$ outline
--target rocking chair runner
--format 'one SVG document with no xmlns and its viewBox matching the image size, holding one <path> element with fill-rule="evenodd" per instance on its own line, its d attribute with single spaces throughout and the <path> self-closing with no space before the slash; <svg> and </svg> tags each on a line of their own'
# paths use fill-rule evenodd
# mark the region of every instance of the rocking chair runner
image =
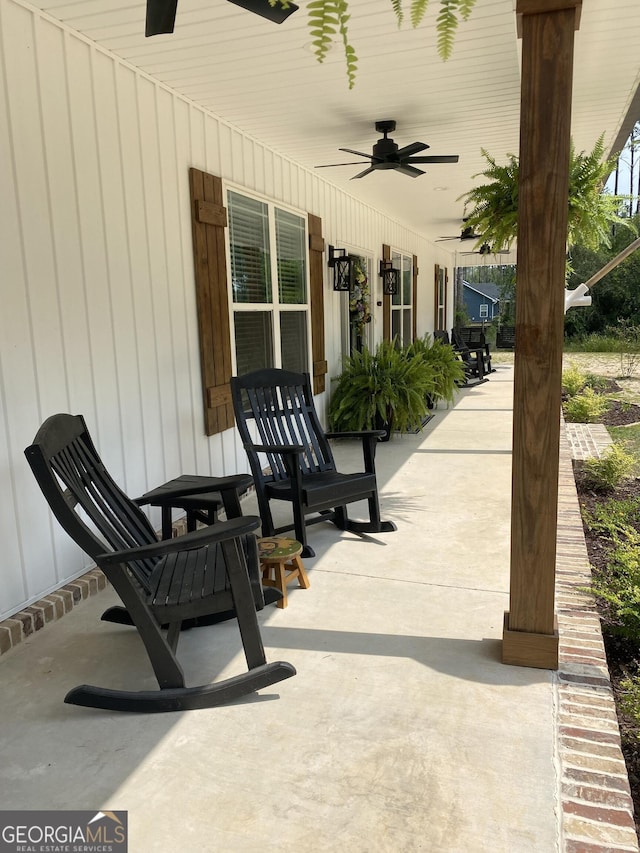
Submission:
<svg viewBox="0 0 640 853">
<path fill-rule="evenodd" d="M 64 699 L 67 703 L 112 710 L 153 712 L 196 709 L 218 705 L 295 675 L 295 668 L 285 661 L 267 664 L 255 611 L 264 607 L 254 531 L 260 525 L 257 517 L 242 517 L 215 524 L 177 538 L 159 541 L 145 514 L 118 487 L 99 458 L 82 417 L 59 413 L 46 420 L 25 454 L 44 495 L 59 523 L 77 544 L 90 555 L 104 572 L 123 603 L 130 623 L 135 625 L 145 646 L 161 689 L 134 692 L 81 685 L 70 691 Z M 185 687 L 183 671 L 175 655 L 182 623 L 235 609 L 249 671 L 242 675 L 198 687 Z M 102 618 L 123 623 L 122 608 L 109 608 Z M 120 611 L 114 619 L 110 613 Z"/>
<path fill-rule="evenodd" d="M 324 433 L 315 410 L 309 375 L 277 369 L 264 369 L 231 379 L 231 390 L 236 422 L 247 454 L 254 479 L 262 525 L 262 536 L 271 537 L 294 528 L 296 538 L 303 546 L 302 557 L 312 557 L 316 554 L 307 542 L 306 525 L 327 520 L 332 521 L 341 529 L 363 532 L 389 532 L 397 529 L 393 522 L 381 520 L 375 469 L 376 444 L 385 431 L 379 430 L 349 433 Z M 329 438 L 359 438 L 362 442 L 365 471 L 358 473 L 343 474 L 337 471 L 329 442 Z M 274 526 L 270 505 L 271 499 L 292 503 L 293 522 L 278 528 Z M 348 519 L 346 504 L 367 499 L 369 512 L 369 522 L 356 521 Z M 265 474 L 260 454 L 266 454 L 268 469 Z M 251 436 L 252 426 L 257 433 L 257 442 Z M 313 513 L 318 514 L 309 520 L 304 517 Z"/>
</svg>

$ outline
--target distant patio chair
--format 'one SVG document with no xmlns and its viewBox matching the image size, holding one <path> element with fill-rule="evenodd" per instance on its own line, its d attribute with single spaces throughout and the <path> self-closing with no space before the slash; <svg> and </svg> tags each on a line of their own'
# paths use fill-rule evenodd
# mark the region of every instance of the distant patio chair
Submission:
<svg viewBox="0 0 640 853">
<path fill-rule="evenodd" d="M 482 382 L 486 381 L 484 367 L 484 359 L 482 350 L 474 351 L 470 350 L 466 347 L 460 348 L 451 343 L 448 332 L 444 330 L 435 330 L 433 334 L 434 338 L 447 345 L 452 346 L 455 351 L 463 363 L 465 372 L 465 384 L 460 387 L 472 387 Z"/>
</svg>

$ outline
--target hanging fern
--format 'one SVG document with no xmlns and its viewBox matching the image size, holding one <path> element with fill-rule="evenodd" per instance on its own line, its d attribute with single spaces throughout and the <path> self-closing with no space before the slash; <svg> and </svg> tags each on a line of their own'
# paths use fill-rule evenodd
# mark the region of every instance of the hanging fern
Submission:
<svg viewBox="0 0 640 853">
<path fill-rule="evenodd" d="M 608 177 L 615 166 L 615 162 L 604 159 L 604 135 L 602 135 L 588 154 L 583 151 L 577 154 L 571 143 L 570 156 L 568 206 L 568 228 L 567 241 L 570 246 L 578 243 L 587 248 L 597 249 L 601 245 L 609 245 L 612 225 L 619 224 L 629 227 L 629 221 L 618 217 L 621 198 L 601 191 Z M 466 208 L 472 210 L 464 223 L 482 236 L 477 243 L 488 242 L 494 251 L 510 247 L 517 237 L 518 217 L 519 164 L 516 155 L 507 154 L 507 165 L 500 165 L 482 148 L 482 153 L 488 164 L 484 170 L 473 177 L 483 176 L 488 181 L 474 188 L 462 196 Z"/>
<path fill-rule="evenodd" d="M 354 86 L 357 63 L 357 56 L 353 47 L 350 43 L 347 25 L 350 16 L 348 12 L 348 0 L 311 0 L 307 5 L 312 42 L 317 60 L 323 63 L 334 37 L 339 34 L 343 41 L 347 70 L 347 76 L 350 90 Z M 460 20 L 467 20 L 477 0 L 438 0 L 441 6 L 436 23 L 438 53 L 444 61 L 451 56 L 455 34 Z M 410 0 L 410 20 L 414 29 L 421 23 L 428 7 L 429 0 Z M 398 27 L 402 25 L 404 19 L 403 0 L 389 0 L 398 22 Z M 290 4 L 289 0 L 268 0 L 271 6 L 278 4 L 286 9 Z"/>
</svg>

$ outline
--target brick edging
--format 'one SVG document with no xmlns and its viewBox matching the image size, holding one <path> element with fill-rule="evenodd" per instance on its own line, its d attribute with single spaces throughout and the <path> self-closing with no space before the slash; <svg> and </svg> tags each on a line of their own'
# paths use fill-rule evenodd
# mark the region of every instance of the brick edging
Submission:
<svg viewBox="0 0 640 853">
<path fill-rule="evenodd" d="M 72 611 L 75 605 L 109 586 L 107 578 L 99 568 L 95 567 L 78 578 L 67 583 L 28 607 L 0 622 L 0 655 L 4 654 L 50 622 L 55 621 Z M 186 520 L 184 516 L 173 521 L 173 537 L 186 533 Z"/>
<path fill-rule="evenodd" d="M 71 581 L 0 623 L 0 655 L 6 653 L 49 623 L 58 620 L 68 613 L 83 600 L 96 594 L 107 586 L 107 579 L 100 569 L 94 568 L 76 579 Z"/>
<path fill-rule="evenodd" d="M 620 734 L 599 619 L 593 597 L 583 590 L 591 585 L 591 575 L 572 466 L 570 445 L 564 427 L 561 432 L 556 580 L 556 601 L 560 640 L 557 680 L 557 745 L 560 775 L 561 849 L 564 853 L 635 853 L 639 850 L 627 773 L 620 743 Z"/>
</svg>

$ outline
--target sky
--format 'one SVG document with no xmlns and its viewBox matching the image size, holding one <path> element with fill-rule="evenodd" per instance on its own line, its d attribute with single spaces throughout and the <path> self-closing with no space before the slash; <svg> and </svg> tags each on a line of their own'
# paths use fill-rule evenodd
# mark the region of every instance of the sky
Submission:
<svg viewBox="0 0 640 853">
<path fill-rule="evenodd" d="M 637 205 L 638 183 L 638 178 L 640 167 L 640 147 L 636 144 L 633 184 L 633 189 L 630 185 L 631 170 L 630 167 L 631 161 L 630 140 L 628 140 L 620 156 L 620 164 L 618 188 L 618 194 L 623 195 L 632 195 L 636 196 L 633 203 L 634 213 L 636 210 Z M 612 173 L 605 187 L 613 193 L 615 184 L 615 173 Z M 636 140 L 640 139 L 640 122 L 636 126 Z"/>
</svg>

